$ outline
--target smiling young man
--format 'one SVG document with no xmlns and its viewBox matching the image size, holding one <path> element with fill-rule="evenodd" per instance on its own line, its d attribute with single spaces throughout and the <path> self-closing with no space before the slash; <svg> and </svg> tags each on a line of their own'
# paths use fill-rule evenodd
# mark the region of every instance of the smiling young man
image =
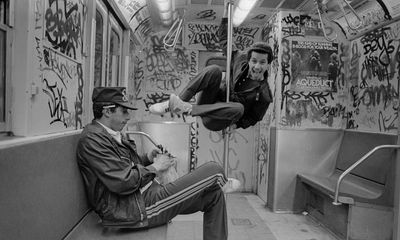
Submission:
<svg viewBox="0 0 400 240">
<path fill-rule="evenodd" d="M 157 154 L 153 151 L 143 156 L 138 155 L 135 144 L 122 135 L 121 131 L 129 120 L 129 110 L 136 110 L 127 100 L 125 87 L 99 87 L 94 89 L 92 95 L 94 119 L 90 124 L 86 125 L 78 142 L 77 151 L 77 160 L 82 175 L 90 205 L 99 216 L 104 226 L 126 228 L 146 228 L 153 227 L 168 223 L 172 218 L 179 214 L 188 214 L 203 211 L 203 240 L 226 240 L 228 235 L 226 205 L 224 194 L 238 190 L 240 183 L 237 179 L 227 179 L 221 166 L 215 162 L 209 162 L 202 165 L 171 183 L 161 184 L 155 180 L 156 175 L 165 170 L 175 163 L 176 160 Z"/>
<path fill-rule="evenodd" d="M 230 83 L 230 102 L 226 103 L 226 84 L 221 85 L 222 72 L 219 66 L 214 65 L 205 67 L 198 75 L 193 78 L 178 96 L 171 94 L 169 100 L 161 103 L 154 104 L 150 106 L 149 111 L 154 114 L 163 115 L 169 112 L 177 114 L 185 114 L 201 117 L 204 126 L 208 129 L 214 131 L 218 131 L 224 129 L 229 126 L 232 128 L 246 128 L 254 125 L 263 118 L 272 100 L 272 94 L 269 87 L 268 80 L 268 69 L 272 61 L 273 55 L 271 47 L 263 42 L 256 42 L 246 52 L 235 50 L 232 51 L 232 66 Z M 219 30 L 220 46 L 225 54 L 227 50 L 227 4 L 225 4 L 225 10 Z M 200 93 L 196 104 L 190 104 L 188 101 L 198 93 Z"/>
</svg>

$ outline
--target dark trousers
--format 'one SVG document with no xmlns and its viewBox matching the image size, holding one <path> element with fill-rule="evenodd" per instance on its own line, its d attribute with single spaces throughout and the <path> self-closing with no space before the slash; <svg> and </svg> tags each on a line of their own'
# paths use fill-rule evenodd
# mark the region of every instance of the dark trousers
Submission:
<svg viewBox="0 0 400 240">
<path fill-rule="evenodd" d="M 195 94 L 200 93 L 198 98 L 197 105 L 193 105 L 192 112 L 191 111 L 192 116 L 200 116 L 203 122 L 203 124 L 208 130 L 217 131 L 224 129 L 239 120 L 243 114 L 244 108 L 242 104 L 237 102 L 224 102 L 220 99 L 226 99 L 226 96 L 221 96 L 221 92 L 225 92 L 220 89 L 222 73 L 219 67 L 215 65 L 211 65 L 206 67 L 188 83 L 179 96 L 182 100 L 188 102 Z"/>
<path fill-rule="evenodd" d="M 151 187 L 143 193 L 146 205 L 146 211 L 149 222 L 149 227 L 153 227 L 168 223 L 175 216 L 181 214 L 190 214 L 200 211 L 204 212 L 203 219 L 203 240 L 226 240 L 228 236 L 227 217 L 225 197 L 221 187 L 226 181 L 223 169 L 220 165 L 214 162 L 209 162 L 202 165 L 193 171 L 171 183 L 164 185 L 153 183 Z"/>
</svg>

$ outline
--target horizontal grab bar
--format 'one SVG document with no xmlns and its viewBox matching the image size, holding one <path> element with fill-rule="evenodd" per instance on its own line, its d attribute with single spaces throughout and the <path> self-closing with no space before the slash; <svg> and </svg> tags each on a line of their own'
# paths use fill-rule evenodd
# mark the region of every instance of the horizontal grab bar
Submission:
<svg viewBox="0 0 400 240">
<path fill-rule="evenodd" d="M 341 205 L 342 203 L 338 201 L 339 195 L 339 191 L 340 185 L 344 177 L 369 157 L 376 151 L 382 149 L 388 148 L 399 149 L 400 147 L 400 145 L 381 145 L 376 147 L 370 151 L 362 157 L 356 162 L 347 169 L 340 175 L 336 184 L 334 200 L 332 203 L 334 205 Z"/>
<path fill-rule="evenodd" d="M 160 144 L 159 144 L 156 142 L 155 141 L 149 134 L 139 131 L 134 131 L 130 130 L 125 132 L 127 134 L 134 134 L 141 135 L 147 137 L 150 142 L 152 143 L 158 148 L 163 152 L 161 153 L 165 153 L 165 151 L 164 147 Z"/>
</svg>

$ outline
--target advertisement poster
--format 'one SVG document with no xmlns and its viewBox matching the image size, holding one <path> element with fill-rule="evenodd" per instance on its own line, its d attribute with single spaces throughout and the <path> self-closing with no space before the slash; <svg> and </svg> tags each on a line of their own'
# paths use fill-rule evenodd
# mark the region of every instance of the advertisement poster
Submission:
<svg viewBox="0 0 400 240">
<path fill-rule="evenodd" d="M 330 91 L 337 92 L 337 82 L 339 61 L 338 56 L 338 44 L 329 42 L 301 41 L 292 41 L 292 73 L 293 79 L 291 83 L 291 89 L 295 91 L 317 91 L 321 92 Z"/>
</svg>

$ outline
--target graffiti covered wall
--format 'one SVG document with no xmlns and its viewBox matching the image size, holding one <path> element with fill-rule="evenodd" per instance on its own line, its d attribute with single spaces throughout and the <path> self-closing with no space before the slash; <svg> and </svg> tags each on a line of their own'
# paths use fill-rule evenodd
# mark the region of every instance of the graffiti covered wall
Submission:
<svg viewBox="0 0 400 240">
<path fill-rule="evenodd" d="M 399 82 L 400 78 L 399 73 L 400 64 L 399 53 L 399 35 L 400 23 L 396 22 L 368 33 L 351 42 L 351 49 L 350 74 L 349 104 L 347 107 L 346 128 L 367 131 L 397 133 L 398 123 L 399 91 Z"/>
<path fill-rule="evenodd" d="M 162 41 L 163 35 L 154 34 L 146 44 L 136 52 L 135 69 L 135 99 L 140 110 L 136 114 L 135 118 L 140 121 L 145 120 L 160 120 L 159 116 L 149 114 L 148 108 L 153 104 L 168 100 L 171 93 L 179 93 L 192 77 L 196 76 L 198 69 L 198 50 L 189 50 L 181 46 L 177 46 L 173 52 L 165 50 Z M 161 117 L 163 121 L 173 120 L 175 116 L 171 116 L 171 113 Z"/>
<path fill-rule="evenodd" d="M 256 175 L 253 171 L 255 161 L 255 153 L 254 138 L 255 132 L 252 127 L 248 129 L 238 129 L 231 134 L 229 142 L 229 157 L 227 163 L 228 176 L 236 178 L 242 182 L 243 190 L 246 191 L 252 191 L 254 184 L 254 179 Z M 214 132 L 206 129 L 199 120 L 199 148 L 197 152 L 198 154 L 198 166 L 206 162 L 213 161 L 219 163 L 223 167 L 223 162 L 224 140 L 221 131 Z"/>
<path fill-rule="evenodd" d="M 319 20 L 313 16 L 305 15 L 295 12 L 282 11 L 280 14 L 282 37 L 280 46 L 279 59 L 281 66 L 281 76 L 277 83 L 277 90 L 279 93 L 276 98 L 278 122 L 278 126 L 284 128 L 341 128 L 342 124 L 342 119 L 345 113 L 346 91 L 346 85 L 343 85 L 339 76 L 341 61 L 341 47 L 336 43 L 332 43 L 324 39 Z M 327 25 L 327 30 L 328 34 L 333 32 L 332 28 Z"/>
<path fill-rule="evenodd" d="M 83 100 L 84 69 L 83 62 L 84 61 L 85 37 L 84 25 L 87 20 L 86 0 L 36 0 L 34 7 L 34 18 L 35 29 L 32 41 L 34 71 L 32 71 L 32 113 L 31 130 L 33 134 L 39 133 L 56 132 L 82 128 Z"/>
<path fill-rule="evenodd" d="M 399 61 L 397 57 L 399 45 L 397 33 L 399 26 L 398 22 L 365 34 L 351 42 L 348 41 L 340 35 L 336 41 L 330 42 L 324 39 L 319 21 L 313 17 L 294 12 L 281 12 L 282 36 L 279 55 L 281 67 L 281 74 L 280 79 L 277 83 L 278 94 L 276 100 L 279 105 L 276 115 L 279 127 L 300 129 L 309 128 L 327 128 L 350 129 L 377 132 L 396 132 L 398 123 L 397 111 L 398 107 L 398 71 Z M 326 25 L 328 36 L 338 30 Z"/>
<path fill-rule="evenodd" d="M 153 115 L 149 113 L 148 108 L 153 104 L 168 100 L 171 93 L 178 94 L 184 87 L 198 72 L 198 51 L 186 49 L 185 47 L 177 46 L 174 51 L 168 51 L 165 49 L 162 41 L 165 33 L 158 33 L 150 36 L 148 41 L 140 47 L 138 45 L 135 52 L 134 67 L 135 71 L 132 79 L 132 83 L 134 91 L 132 100 L 140 110 L 134 112 L 134 116 L 131 122 L 142 122 L 140 121 L 161 122 L 174 121 L 181 122 L 185 121 L 191 125 L 190 144 L 190 168 L 192 169 L 196 166 L 197 160 L 197 155 L 195 154 L 197 147 L 197 129 L 196 118 L 177 116 L 169 113 L 163 116 Z"/>
<path fill-rule="evenodd" d="M 219 28 L 219 23 L 215 24 L 207 22 L 190 22 L 185 25 L 184 45 L 191 49 L 206 50 L 210 51 L 214 50 L 216 51 L 220 51 L 219 38 L 217 33 Z M 233 36 L 232 41 L 236 48 L 240 50 L 244 50 L 250 46 L 256 41 L 260 39 L 260 33 L 261 35 L 260 27 L 252 25 L 253 26 L 243 26 L 237 27 L 233 29 Z"/>
</svg>

